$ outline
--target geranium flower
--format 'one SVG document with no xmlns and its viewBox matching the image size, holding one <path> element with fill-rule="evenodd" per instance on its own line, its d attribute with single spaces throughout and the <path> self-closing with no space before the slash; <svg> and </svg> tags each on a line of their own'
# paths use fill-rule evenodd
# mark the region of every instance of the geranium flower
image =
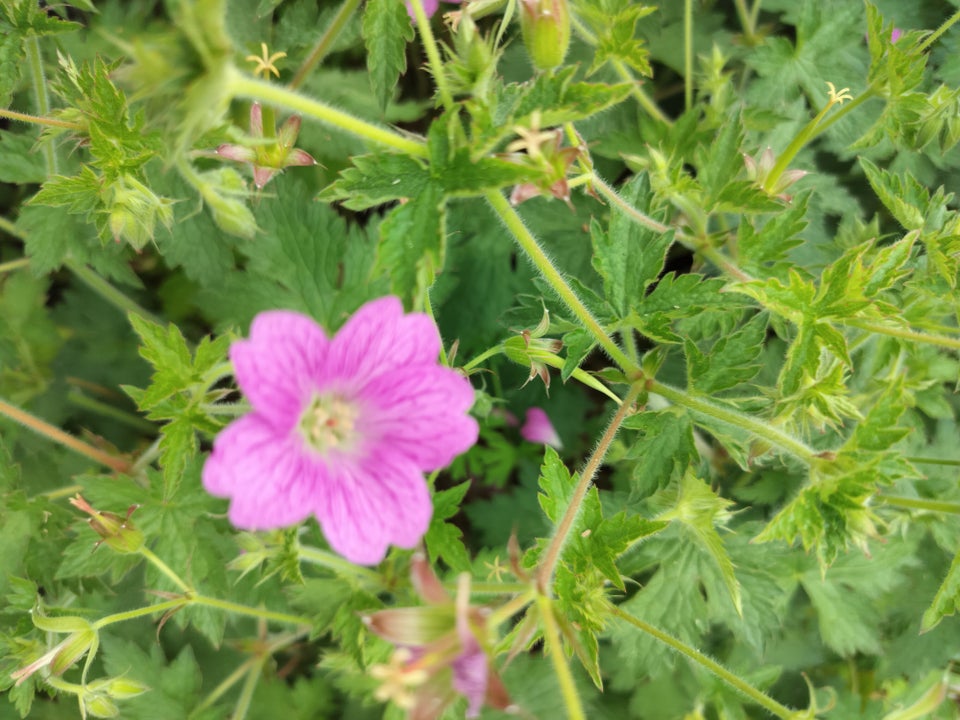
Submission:
<svg viewBox="0 0 960 720">
<path fill-rule="evenodd" d="M 310 318 L 292 311 L 268 311 L 254 318 L 249 340 L 234 343 L 229 352 L 239 386 L 253 406 L 253 412 L 230 424 L 215 440 L 213 451 L 203 470 L 203 485 L 214 495 L 230 497 L 229 519 L 236 527 L 252 530 L 289 526 L 315 514 L 331 547 L 352 562 L 372 565 L 382 561 L 389 544 L 412 549 L 429 526 L 433 506 L 423 472 L 442 468 L 477 441 L 478 425 L 467 413 L 475 398 L 469 380 L 436 362 L 441 343 L 436 326 L 426 314 L 405 314 L 397 297 L 386 297 L 364 304 L 332 339 Z"/>
<path fill-rule="evenodd" d="M 370 631 L 398 646 L 388 665 L 376 665 L 370 668 L 371 675 L 382 682 L 375 696 L 382 701 L 391 700 L 408 711 L 410 720 L 432 720 L 441 716 L 456 694 L 464 696 L 468 703 L 466 718 L 477 718 L 484 704 L 503 710 L 510 707 L 510 698 L 480 640 L 486 640 L 487 629 L 483 609 L 469 605 L 470 576 L 464 572 L 459 578 L 456 598 L 451 599 L 421 553 L 416 553 L 411 562 L 412 580 L 426 606 L 387 609 L 362 617 Z"/>
<path fill-rule="evenodd" d="M 527 410 L 525 422 L 520 431 L 521 436 L 529 442 L 548 445 L 557 449 L 562 449 L 562 443 L 558 434 L 544 410 L 538 407 L 532 407 Z"/>
</svg>

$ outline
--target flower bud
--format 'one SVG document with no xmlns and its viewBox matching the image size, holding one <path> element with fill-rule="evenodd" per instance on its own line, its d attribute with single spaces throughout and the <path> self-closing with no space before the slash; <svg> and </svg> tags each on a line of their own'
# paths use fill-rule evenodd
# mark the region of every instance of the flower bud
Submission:
<svg viewBox="0 0 960 720">
<path fill-rule="evenodd" d="M 118 717 L 119 713 L 119 709 L 112 699 L 104 695 L 94 694 L 81 699 L 82 704 L 88 714 L 94 717 L 101 718 L 111 718 Z"/>
<path fill-rule="evenodd" d="M 51 674 L 60 676 L 98 643 L 98 636 L 96 631 L 91 628 L 75 632 L 69 636 L 60 644 L 58 652 L 54 655 L 49 666 Z"/>
<path fill-rule="evenodd" d="M 138 552 L 144 543 L 144 535 L 129 519 L 136 506 L 129 508 L 125 518 L 114 513 L 95 510 L 78 494 L 76 498 L 70 499 L 70 504 L 85 512 L 91 516 L 88 521 L 92 529 L 103 538 L 103 542 L 117 552 L 125 554 Z"/>
<path fill-rule="evenodd" d="M 520 0 L 520 18 L 523 41 L 534 67 L 538 70 L 548 70 L 559 66 L 565 57 L 570 41 L 570 18 L 567 0 Z"/>
</svg>

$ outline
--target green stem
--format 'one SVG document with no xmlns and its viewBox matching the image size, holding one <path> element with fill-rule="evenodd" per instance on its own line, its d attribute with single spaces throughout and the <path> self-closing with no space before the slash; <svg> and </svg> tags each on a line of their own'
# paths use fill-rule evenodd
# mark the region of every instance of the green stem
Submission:
<svg viewBox="0 0 960 720">
<path fill-rule="evenodd" d="M 241 664 L 226 678 L 217 685 L 191 713 L 191 718 L 201 714 L 201 712 L 215 703 L 233 687 L 241 678 L 245 676 L 251 666 L 259 660 L 256 656 L 248 659 Z"/>
<path fill-rule="evenodd" d="M 178 588 L 189 596 L 193 593 L 192 588 L 160 558 L 145 546 L 143 546 L 139 549 L 139 553 L 148 561 L 152 564 Z"/>
<path fill-rule="evenodd" d="M 443 106 L 448 110 L 452 109 L 454 105 L 454 99 L 449 86 L 440 54 L 431 28 L 430 21 L 425 12 L 422 0 L 410 0 L 409 6 L 413 9 L 416 22 L 421 41 L 427 56 L 429 66 L 435 82 L 440 100 Z"/>
<path fill-rule="evenodd" d="M 755 688 L 701 652 L 685 644 L 678 639 L 635 617 L 614 606 L 610 609 L 614 615 L 653 637 L 687 658 L 703 667 L 713 675 L 774 715 L 784 720 L 790 720 L 797 717 L 797 713 L 777 702 L 761 691 Z"/>
<path fill-rule="evenodd" d="M 891 496 L 879 494 L 875 496 L 878 501 L 886 505 L 904 508 L 923 510 L 934 512 L 960 515 L 960 502 L 941 501 L 924 498 L 914 498 L 898 496 Z"/>
<path fill-rule="evenodd" d="M 261 115 L 263 138 L 266 140 L 276 140 L 276 113 L 274 107 L 270 104 L 261 106 Z"/>
<path fill-rule="evenodd" d="M 232 715 L 230 720 L 243 720 L 249 712 L 255 690 L 263 671 L 263 667 L 269 656 L 265 655 L 254 659 L 247 672 L 246 677 Z"/>
<path fill-rule="evenodd" d="M 27 267 L 29 264 L 29 258 L 21 258 L 21 259 L 0 263 L 0 274 L 10 272 Z"/>
<path fill-rule="evenodd" d="M 536 586 L 541 594 L 549 595 L 555 569 L 573 529 L 575 522 L 594 477 L 601 464 L 623 421 L 633 409 L 633 404 L 639 394 L 644 388 L 644 383 L 638 381 L 631 388 L 609 424 L 583 469 L 566 509 L 546 550 L 536 573 Z"/>
<path fill-rule="evenodd" d="M 652 379 L 647 381 L 647 390 L 661 396 L 675 404 L 744 430 L 768 442 L 809 465 L 817 459 L 818 453 L 802 441 L 761 420 L 728 407 L 720 406 L 707 399 L 695 396 L 681 390 Z"/>
<path fill-rule="evenodd" d="M 251 607 L 230 601 L 213 598 L 198 594 L 190 596 L 190 603 L 216 608 L 228 612 L 257 618 L 280 623 L 307 626 L 313 624 L 309 618 L 258 608 Z"/>
<path fill-rule="evenodd" d="M 108 417 L 136 430 L 155 436 L 159 432 L 157 426 L 151 422 L 139 416 L 116 407 L 108 403 L 94 399 L 77 390 L 70 390 L 67 395 L 67 400 L 74 405 L 87 409 L 104 417 Z"/>
<path fill-rule="evenodd" d="M 430 296 L 429 289 L 428 289 L 423 292 L 423 300 L 424 310 L 433 322 L 436 327 L 437 323 Z M 441 364 L 449 367 L 449 360 L 443 343 L 441 341 L 439 355 Z"/>
<path fill-rule="evenodd" d="M 923 52 L 926 50 L 935 42 L 954 24 L 960 19 L 960 10 L 958 10 L 940 26 L 937 30 L 930 34 L 918 48 L 916 52 Z"/>
<path fill-rule="evenodd" d="M 911 341 L 926 343 L 956 350 L 960 350 L 960 338 L 953 338 L 940 335 L 930 334 L 915 330 L 886 326 L 879 323 L 849 319 L 842 319 L 840 323 L 871 332 Z"/>
<path fill-rule="evenodd" d="M 7 109 L 0 109 L 0 118 L 3 118 L 21 122 L 68 129 L 73 130 L 82 130 L 79 124 L 52 118 L 23 113 Z"/>
<path fill-rule="evenodd" d="M 586 329 L 627 374 L 635 373 L 639 370 L 605 331 L 565 280 L 539 245 L 536 239 L 526 227 L 516 211 L 498 190 L 490 190 L 485 195 L 487 201 L 515 237 L 518 243 L 560 298 L 578 318 Z"/>
<path fill-rule="evenodd" d="M 37 418 L 31 414 L 0 399 L 0 413 L 24 426 L 28 429 L 53 441 L 75 452 L 99 463 L 119 473 L 129 474 L 131 470 L 131 465 L 128 461 L 110 454 L 86 443 L 58 428 Z"/>
<path fill-rule="evenodd" d="M 38 116 L 42 117 L 50 115 L 50 105 L 39 42 L 39 37 L 32 35 L 25 38 L 23 42 L 27 57 L 34 100 Z M 54 146 L 50 141 L 42 143 L 42 150 L 44 157 L 48 176 L 55 176 L 59 170 Z"/>
<path fill-rule="evenodd" d="M 300 545 L 297 550 L 300 561 L 309 563 L 327 568 L 340 575 L 359 577 L 375 588 L 381 588 L 385 585 L 382 576 L 378 573 L 368 568 L 355 565 L 332 553 L 316 548 Z"/>
<path fill-rule="evenodd" d="M 54 490 L 41 493 L 39 495 L 51 501 L 55 501 L 67 497 L 75 495 L 83 490 L 85 487 L 79 484 L 75 484 Z"/>
<path fill-rule="evenodd" d="M 543 623 L 545 646 L 550 655 L 567 711 L 567 717 L 571 720 L 585 720 L 585 716 L 576 686 L 562 646 L 558 626 L 553 613 L 552 601 L 547 597 L 540 594 L 537 598 L 537 603 Z"/>
<path fill-rule="evenodd" d="M 490 612 L 486 619 L 488 628 L 495 628 L 514 617 L 536 599 L 537 594 L 532 586 L 528 585 L 524 585 L 525 591 Z"/>
<path fill-rule="evenodd" d="M 346 0 L 295 75 L 289 85 L 290 89 L 296 89 L 301 85 L 312 70 L 320 63 L 330 50 L 334 42 L 348 22 L 355 13 L 360 4 L 361 0 Z"/>
<path fill-rule="evenodd" d="M 104 617 L 93 623 L 93 629 L 98 630 L 111 624 L 129 620 L 185 606 L 189 603 L 188 597 L 181 597 L 164 602 L 159 603 L 155 605 L 117 613 Z"/>
<path fill-rule="evenodd" d="M 461 367 L 464 372 L 468 372 L 479 365 L 492 357 L 499 355 L 503 352 L 503 346 L 499 344 L 486 350 Z"/>
<path fill-rule="evenodd" d="M 753 44 L 755 29 L 753 25 L 751 16 L 746 6 L 745 0 L 734 0 L 737 14 L 744 32 L 744 38 L 748 46 Z"/>
<path fill-rule="evenodd" d="M 793 139 L 777 160 L 763 184 L 763 188 L 767 193 L 772 193 L 779 179 L 802 148 L 818 134 L 818 128 L 824 120 L 828 112 L 839 102 L 831 97 L 826 104 L 820 111 Z M 856 98 L 850 101 L 852 106 Z"/>
<path fill-rule="evenodd" d="M 265 81 L 243 75 L 235 71 L 228 76 L 231 92 L 238 97 L 258 100 L 278 106 L 353 134 L 363 139 L 421 158 L 427 157 L 427 150 L 422 142 L 405 137 L 393 131 L 360 119 L 291 90 Z"/>
<path fill-rule="evenodd" d="M 907 456 L 906 458 L 909 462 L 917 464 L 928 464 L 949 466 L 960 467 L 960 460 L 954 460 L 917 456 Z"/>
<path fill-rule="evenodd" d="M 685 68 L 684 89 L 685 109 L 689 111 L 693 104 L 693 82 L 694 78 L 693 59 L 693 0 L 685 0 L 684 9 L 684 64 Z"/>
<path fill-rule="evenodd" d="M 493 582 L 483 583 L 473 582 L 470 587 L 471 594 L 484 595 L 499 595 L 518 594 L 526 592 L 530 590 L 529 584 L 520 582 L 508 583 Z M 456 590 L 456 583 L 450 583 L 446 586 L 452 590 Z"/>
<path fill-rule="evenodd" d="M 824 132 L 837 122 L 841 120 L 848 114 L 852 112 L 867 101 L 877 96 L 879 91 L 873 87 L 869 87 L 850 101 L 846 103 L 836 112 L 826 119 L 816 127 L 808 139 L 811 140 Z"/>
</svg>

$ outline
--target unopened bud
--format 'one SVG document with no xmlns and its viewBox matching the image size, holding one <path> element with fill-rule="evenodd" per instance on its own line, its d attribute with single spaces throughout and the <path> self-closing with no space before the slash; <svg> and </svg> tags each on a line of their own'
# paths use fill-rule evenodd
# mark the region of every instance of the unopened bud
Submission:
<svg viewBox="0 0 960 720">
<path fill-rule="evenodd" d="M 53 658 L 50 664 L 50 672 L 56 676 L 61 675 L 88 652 L 98 641 L 97 632 L 92 628 L 78 631 L 67 637 L 60 645 L 60 649 Z"/>
<path fill-rule="evenodd" d="M 113 718 L 119 716 L 119 709 L 112 699 L 104 695 L 97 694 L 86 697 L 81 700 L 87 714 L 99 718 Z"/>
<path fill-rule="evenodd" d="M 520 0 L 520 18 L 523 42 L 535 68 L 539 70 L 553 69 L 562 63 L 569 46 L 571 24 L 567 0 Z"/>
<path fill-rule="evenodd" d="M 137 553 L 144 544 L 144 535 L 129 519 L 136 506 L 129 508 L 126 517 L 122 517 L 114 513 L 100 511 L 93 508 L 78 494 L 76 497 L 70 500 L 70 504 L 91 516 L 88 521 L 91 527 L 103 540 L 101 540 L 118 553 Z"/>
</svg>

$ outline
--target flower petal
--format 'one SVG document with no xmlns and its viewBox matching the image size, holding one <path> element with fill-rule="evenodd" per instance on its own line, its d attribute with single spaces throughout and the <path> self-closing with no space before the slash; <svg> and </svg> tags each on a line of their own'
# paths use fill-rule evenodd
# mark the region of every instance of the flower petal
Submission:
<svg viewBox="0 0 960 720">
<path fill-rule="evenodd" d="M 363 419 L 365 435 L 373 442 L 381 443 L 410 460 L 420 469 L 429 471 L 447 466 L 456 456 L 470 448 L 477 440 L 479 429 L 476 421 L 466 413 L 474 402 L 474 391 L 468 379 L 449 369 L 437 366 L 414 365 L 399 368 L 368 383 L 358 395 L 365 408 Z"/>
<path fill-rule="evenodd" d="M 470 645 L 464 648 L 460 655 L 455 659 L 452 665 L 452 684 L 455 690 L 468 700 L 467 718 L 473 718 L 478 717 L 486 696 L 489 671 L 489 662 L 487 657 L 475 640 L 471 639 Z"/>
<path fill-rule="evenodd" d="M 327 541 L 334 550 L 351 562 L 367 565 L 377 564 L 383 559 L 390 544 L 405 548 L 415 547 L 428 528 L 433 510 L 427 486 L 422 473 L 405 458 L 387 453 L 372 453 L 360 464 L 343 457 L 332 457 L 329 462 L 329 482 L 313 506 Z"/>
<path fill-rule="evenodd" d="M 213 451 L 204 466 L 202 476 L 203 485 L 210 494 L 231 498 L 229 516 L 231 523 L 237 527 L 252 530 L 278 528 L 298 523 L 309 516 L 318 483 L 310 459 L 301 446 L 299 438 L 293 435 L 278 435 L 273 424 L 254 412 L 233 422 L 216 437 Z"/>
<path fill-rule="evenodd" d="M 371 379 L 400 367 L 418 364 L 435 364 L 440 350 L 440 338 L 434 323 L 427 315 L 420 313 L 404 315 L 401 301 L 392 295 L 369 302 L 361 307 L 340 330 L 332 342 L 328 369 L 331 374 L 348 382 L 357 390 Z"/>
<path fill-rule="evenodd" d="M 562 449 L 562 443 L 560 438 L 545 411 L 538 407 L 532 407 L 527 410 L 525 422 L 520 431 L 521 436 L 527 441 L 551 446 L 557 449 Z"/>
<path fill-rule="evenodd" d="M 299 313 L 288 311 L 272 311 L 259 314 L 251 325 L 250 340 L 236 342 L 231 346 L 230 355 L 239 385 L 258 413 L 271 421 L 279 432 L 288 432 L 292 429 L 304 407 L 324 377 L 321 371 L 330 343 L 322 329 L 310 318 Z"/>
</svg>

